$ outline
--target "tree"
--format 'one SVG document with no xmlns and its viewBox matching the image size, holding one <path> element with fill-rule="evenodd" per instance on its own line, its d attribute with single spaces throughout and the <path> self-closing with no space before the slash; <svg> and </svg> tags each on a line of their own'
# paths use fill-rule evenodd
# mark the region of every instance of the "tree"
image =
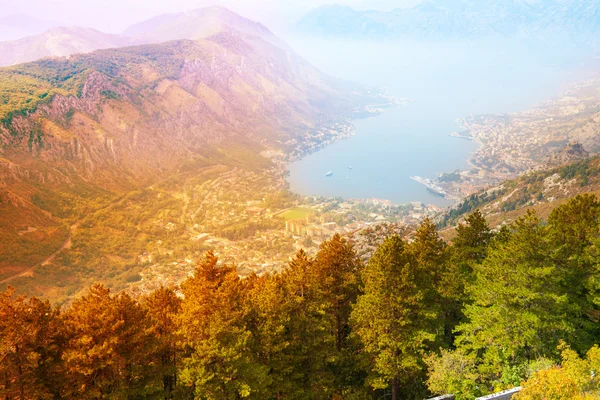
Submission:
<svg viewBox="0 0 600 400">
<path fill-rule="evenodd" d="M 600 385 L 597 379 L 596 372 L 600 366 L 600 349 L 597 345 L 591 348 L 583 359 L 565 343 L 561 342 L 558 347 L 561 351 L 562 365 L 540 370 L 523 383 L 523 390 L 514 397 L 519 400 L 555 399 L 559 400 L 567 398 L 572 399 L 595 399 L 600 397 Z"/>
<path fill-rule="evenodd" d="M 450 344 L 457 317 L 458 305 L 454 302 L 455 296 L 453 284 L 453 271 L 449 269 L 447 247 L 445 243 L 440 237 L 434 225 L 427 217 L 417 230 L 414 236 L 414 240 L 408 245 L 407 250 L 413 256 L 418 267 L 428 278 L 432 288 L 428 293 L 429 297 L 428 301 L 439 306 L 436 338 L 440 340 L 436 344 L 432 343 L 431 350 L 435 350 L 440 346 L 446 346 Z"/>
<path fill-rule="evenodd" d="M 408 393 L 406 389 L 401 394 L 401 386 L 414 381 L 424 368 L 422 360 L 425 348 L 436 339 L 434 322 L 437 316 L 436 307 L 430 301 L 429 293 L 433 290 L 430 274 L 419 266 L 413 254 L 398 235 L 385 240 L 375 253 L 362 272 L 363 290 L 352 312 L 352 326 L 364 345 L 365 351 L 372 356 L 371 385 L 375 388 L 381 389 L 392 386 L 392 399 L 417 397 L 417 393 Z"/>
<path fill-rule="evenodd" d="M 218 266 L 218 258 L 211 253 L 207 253 L 206 258 L 196 266 L 195 275 L 182 284 L 184 299 L 178 321 L 181 328 L 180 332 L 192 353 L 183 360 L 184 367 L 181 373 L 182 380 L 193 387 L 196 398 L 207 399 L 220 399 L 263 398 L 268 384 L 268 370 L 258 362 L 250 350 L 249 341 L 252 333 L 246 328 L 246 311 L 244 306 L 245 296 L 241 281 L 234 266 Z"/>
<path fill-rule="evenodd" d="M 469 321 L 458 326 L 459 336 L 456 343 L 459 347 L 482 354 L 483 358 L 480 372 L 492 380 L 499 380 L 508 386 L 519 383 L 519 376 L 503 381 L 502 374 L 513 367 L 542 356 L 553 357 L 558 340 L 572 332 L 573 326 L 570 321 L 570 310 L 567 297 L 560 285 L 560 276 L 550 257 L 549 243 L 544 229 L 537 218 L 531 211 L 527 215 L 517 220 L 513 226 L 513 233 L 506 242 L 501 242 L 494 246 L 482 264 L 475 267 L 476 278 L 469 290 L 474 303 L 465 305 L 465 314 Z"/>
<path fill-rule="evenodd" d="M 247 327 L 253 332 L 252 345 L 262 364 L 269 368 L 269 392 L 273 398 L 300 399 L 316 399 L 331 396 L 334 385 L 334 378 L 328 368 L 327 358 L 332 344 L 329 333 L 329 320 L 323 312 L 316 288 L 316 282 L 312 269 L 314 265 L 313 260 L 301 249 L 291 261 L 288 268 L 279 276 L 251 277 L 248 284 L 251 309 Z"/>
<path fill-rule="evenodd" d="M 355 301 L 358 294 L 359 274 L 361 263 L 351 245 L 337 233 L 329 240 L 322 243 L 315 259 L 313 269 L 318 290 L 326 312 L 330 315 L 332 322 L 331 330 L 334 338 L 335 348 L 339 353 L 346 344 L 350 328 L 348 323 L 352 305 Z"/>
<path fill-rule="evenodd" d="M 480 382 L 480 376 L 477 366 L 476 354 L 472 353 L 468 354 L 462 349 L 458 349 L 454 351 L 442 349 L 439 355 L 432 353 L 424 358 L 428 368 L 428 372 L 427 386 L 432 393 L 440 395 L 449 394 L 453 394 L 457 400 L 471 400 L 477 397 L 485 394 L 485 385 Z"/>
<path fill-rule="evenodd" d="M 334 380 L 334 391 L 336 395 L 344 397 L 357 396 L 364 390 L 364 372 L 360 367 L 361 363 L 360 358 L 357 354 L 357 344 L 350 335 L 351 330 L 349 322 L 352 306 L 356 300 L 359 290 L 359 280 L 362 264 L 350 243 L 337 234 L 329 240 L 322 243 L 314 261 L 311 265 L 314 282 L 313 287 L 320 309 L 327 321 L 329 336 L 324 339 L 333 345 L 326 350 L 324 355 L 328 361 L 330 373 Z"/>
<path fill-rule="evenodd" d="M 600 229 L 599 221 L 600 213 L 600 203 L 594 195 L 585 194 L 577 196 L 561 206 L 554 209 L 550 215 L 548 228 L 553 260 L 562 278 L 561 284 L 569 299 L 569 303 L 573 306 L 574 337 L 570 337 L 570 341 L 579 351 L 586 351 L 593 343 L 600 332 L 596 323 L 600 314 L 600 304 L 595 304 L 594 298 L 597 291 L 597 272 L 598 249 Z"/>
<path fill-rule="evenodd" d="M 488 245 L 494 236 L 481 212 L 478 209 L 467 217 L 464 224 L 458 224 L 456 228 L 457 234 L 453 242 L 453 256 L 458 259 L 464 262 L 480 263 L 486 257 Z"/>
<path fill-rule="evenodd" d="M 181 299 L 177 297 L 174 291 L 165 287 L 161 287 L 150 294 L 143 299 L 143 306 L 146 311 L 150 321 L 150 326 L 149 331 L 154 340 L 154 345 L 151 350 L 151 359 L 155 367 L 154 369 L 157 374 L 162 377 L 162 387 L 156 391 L 162 393 L 164 399 L 172 399 L 174 395 L 177 385 L 177 374 L 180 361 L 180 357 L 182 352 L 176 319 L 181 310 Z"/>
<path fill-rule="evenodd" d="M 138 303 L 125 293 L 112 296 L 110 290 L 100 285 L 93 285 L 88 294 L 75 301 L 72 306 L 64 315 L 65 323 L 68 336 L 68 343 L 63 356 L 72 390 L 68 397 L 74 398 L 89 399 L 104 397 L 144 396 L 148 380 L 155 376 L 148 366 L 149 350 L 152 346 L 152 341 L 148 333 L 149 323 L 146 313 Z"/>
<path fill-rule="evenodd" d="M 474 276 L 474 266 L 484 260 L 493 235 L 481 212 L 477 210 L 467 217 L 464 224 L 458 224 L 456 228 L 456 236 L 448 252 L 447 269 L 444 274 L 443 283 L 445 321 L 445 344 L 450 347 L 454 340 L 454 329 L 459 323 L 464 322 L 464 316 L 462 312 L 463 305 L 470 301 L 466 288 L 468 284 L 473 282 Z"/>
<path fill-rule="evenodd" d="M 64 345 L 64 332 L 58 309 L 53 308 L 48 301 L 41 301 L 35 298 L 29 299 L 23 296 L 15 296 L 14 288 L 9 287 L 5 293 L 0 293 L 0 396 L 7 399 L 58 399 L 64 397 L 64 372 L 61 356 Z"/>
</svg>

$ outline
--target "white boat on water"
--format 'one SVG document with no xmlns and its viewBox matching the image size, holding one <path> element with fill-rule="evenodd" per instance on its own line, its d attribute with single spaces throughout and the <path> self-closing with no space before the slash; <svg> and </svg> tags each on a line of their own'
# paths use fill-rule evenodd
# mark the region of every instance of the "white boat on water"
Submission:
<svg viewBox="0 0 600 400">
<path fill-rule="evenodd" d="M 326 177 L 330 177 L 333 176 L 333 171 L 330 171 L 325 174 Z"/>
</svg>

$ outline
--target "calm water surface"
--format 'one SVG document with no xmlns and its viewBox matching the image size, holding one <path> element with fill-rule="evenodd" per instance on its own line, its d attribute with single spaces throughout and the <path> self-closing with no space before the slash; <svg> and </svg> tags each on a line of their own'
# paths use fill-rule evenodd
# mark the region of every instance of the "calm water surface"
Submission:
<svg viewBox="0 0 600 400">
<path fill-rule="evenodd" d="M 391 109 L 378 116 L 355 121 L 356 136 L 333 144 L 290 165 L 289 183 L 292 190 L 300 194 L 352 198 L 380 198 L 392 200 L 396 204 L 417 201 L 445 206 L 451 204 L 448 200 L 433 196 L 421 185 L 409 179 L 414 175 L 433 178 L 441 173 L 468 168 L 467 159 L 479 146 L 474 142 L 448 136 L 458 129 L 455 119 L 473 114 L 514 112 L 531 107 L 538 102 L 557 94 L 564 83 L 577 78 L 573 72 L 582 66 L 583 58 L 578 50 L 568 49 L 553 53 L 547 50 L 535 52 L 514 43 L 438 44 L 343 42 L 296 40 L 289 40 L 299 53 L 325 72 L 337 77 L 384 88 L 391 94 L 412 99 L 414 104 Z M 333 177 L 324 176 L 329 171 L 333 171 Z"/>
</svg>

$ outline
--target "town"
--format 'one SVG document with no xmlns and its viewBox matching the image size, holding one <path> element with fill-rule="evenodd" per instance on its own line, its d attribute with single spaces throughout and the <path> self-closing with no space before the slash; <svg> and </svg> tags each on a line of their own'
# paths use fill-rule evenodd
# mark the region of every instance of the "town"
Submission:
<svg viewBox="0 0 600 400">
<path fill-rule="evenodd" d="M 590 115 L 597 115 L 600 111 L 600 80 L 594 79 L 572 86 L 556 99 L 544 102 L 530 110 L 513 114 L 479 115 L 458 120 L 461 130 L 450 134 L 452 137 L 476 141 L 480 146 L 469 161 L 472 169 L 442 174 L 432 182 L 443 189 L 447 198 L 457 201 L 482 189 L 494 186 L 503 181 L 540 168 L 545 168 L 586 157 L 589 151 L 597 151 L 598 147 L 594 137 L 599 127 L 598 119 L 590 119 Z"/>
<path fill-rule="evenodd" d="M 385 230 L 402 233 L 406 226 L 414 226 L 427 217 L 432 217 L 441 211 L 439 207 L 415 202 L 404 205 L 396 205 L 387 200 L 377 199 L 348 199 L 298 196 L 286 191 L 285 172 L 275 168 L 268 173 L 247 171 L 234 169 L 194 187 L 186 186 L 186 192 L 177 194 L 183 204 L 184 213 L 180 218 L 165 217 L 168 213 L 162 214 L 152 222 L 166 236 L 149 247 L 156 249 L 139 255 L 138 262 L 143 268 L 139 280 L 130 284 L 130 291 L 140 291 L 145 293 L 163 285 L 177 285 L 193 272 L 197 257 L 208 250 L 214 252 L 223 263 L 236 265 L 240 276 L 277 272 L 286 267 L 291 257 L 301 248 L 311 255 L 316 254 L 321 243 L 337 233 L 353 241 L 358 252 L 367 257 L 376 245 L 367 233 Z M 186 256 L 177 250 L 186 247 L 191 249 Z M 177 241 L 167 240 L 174 235 L 178 237 Z"/>
</svg>

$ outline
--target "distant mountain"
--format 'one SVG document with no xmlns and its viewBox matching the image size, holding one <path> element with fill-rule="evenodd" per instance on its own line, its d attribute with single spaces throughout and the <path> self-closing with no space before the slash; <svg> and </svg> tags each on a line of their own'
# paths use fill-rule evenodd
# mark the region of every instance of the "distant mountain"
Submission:
<svg viewBox="0 0 600 400">
<path fill-rule="evenodd" d="M 225 32 L 235 33 L 239 36 L 253 37 L 258 38 L 286 51 L 292 50 L 286 44 L 263 25 L 245 18 L 222 7 L 207 7 L 188 12 L 175 14 L 164 14 L 132 26 L 120 35 L 108 34 L 90 28 L 70 27 L 53 28 L 43 33 L 12 41 L 0 42 L 0 66 L 8 66 L 49 57 L 67 56 L 101 49 L 116 48 L 134 45 L 158 43 L 186 39 L 195 40 L 207 38 L 216 34 Z"/>
<path fill-rule="evenodd" d="M 0 42 L 0 66 L 5 66 L 18 64 L 33 61 L 47 57 L 68 56 L 73 54 L 90 52 L 94 50 L 121 47 L 131 44 L 133 40 L 116 35 L 108 34 L 90 28 L 72 27 L 61 27 L 51 29 L 41 34 L 24 38 L 14 41 Z"/>
<path fill-rule="evenodd" d="M 305 15 L 297 24 L 298 31 L 314 35 L 337 36 L 356 38 L 459 38 L 490 36 L 562 34 L 578 41 L 596 40 L 600 31 L 600 0 L 544 0 L 536 1 L 514 0 L 499 1 L 493 0 L 427 0 L 410 9 L 396 9 L 388 12 L 374 11 L 357 11 L 341 5 L 331 5 L 318 8 Z"/>
<path fill-rule="evenodd" d="M 243 17 L 223 7 L 213 6 L 182 13 L 160 15 L 132 26 L 125 30 L 122 35 L 130 37 L 138 43 L 160 43 L 173 40 L 189 39 L 194 40 L 206 38 L 220 32 L 237 32 L 247 35 L 258 37 L 280 48 L 287 48 L 286 44 L 262 24 Z"/>
<path fill-rule="evenodd" d="M 60 23 L 54 21 L 44 20 L 21 14 L 15 14 L 0 18 L 0 41 L 16 40 L 21 38 L 38 34 L 55 27 L 60 26 Z"/>
</svg>

